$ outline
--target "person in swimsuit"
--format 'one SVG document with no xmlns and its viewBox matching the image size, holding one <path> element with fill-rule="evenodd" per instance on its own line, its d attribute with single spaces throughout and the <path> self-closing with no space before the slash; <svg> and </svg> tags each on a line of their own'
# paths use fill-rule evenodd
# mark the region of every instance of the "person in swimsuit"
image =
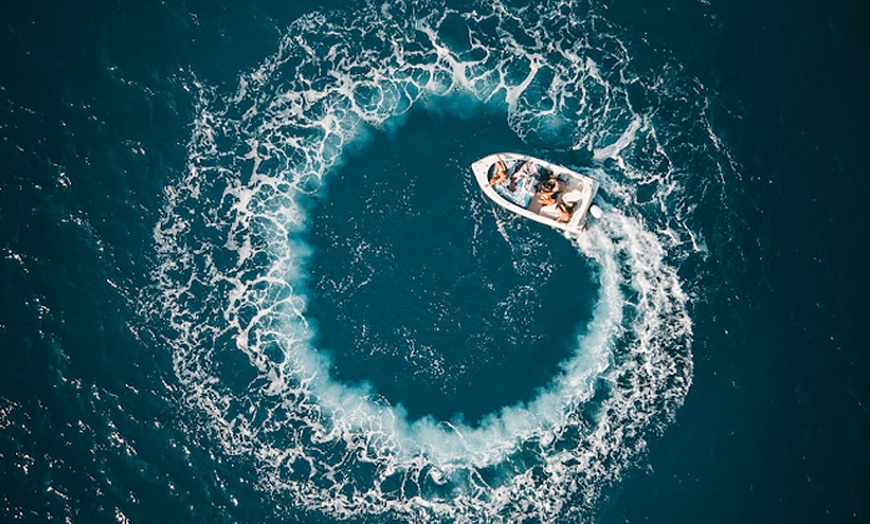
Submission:
<svg viewBox="0 0 870 524">
<path fill-rule="evenodd" d="M 551 177 L 541 181 L 538 187 L 538 201 L 544 206 L 555 205 L 559 195 L 565 188 L 565 183 L 561 180 L 555 177 Z"/>
<path fill-rule="evenodd" d="M 542 205 L 539 212 L 543 216 L 565 223 L 569 222 L 582 197 L 582 192 L 575 190 L 564 192 L 565 186 L 562 182 L 557 180 L 561 185 L 555 184 L 540 188 L 545 190 L 558 187 L 560 191 L 553 191 L 549 193 L 544 193 L 539 196 L 539 201 Z"/>
<path fill-rule="evenodd" d="M 493 166 L 491 176 L 488 185 L 490 186 L 502 183 L 508 179 L 507 167 L 503 161 L 500 158 Z"/>
</svg>

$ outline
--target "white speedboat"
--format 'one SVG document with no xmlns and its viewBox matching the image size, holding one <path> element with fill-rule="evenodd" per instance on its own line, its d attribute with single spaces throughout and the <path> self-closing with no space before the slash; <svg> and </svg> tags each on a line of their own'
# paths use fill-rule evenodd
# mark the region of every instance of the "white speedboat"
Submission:
<svg viewBox="0 0 870 524">
<path fill-rule="evenodd" d="M 495 153 L 473 162 L 471 168 L 476 180 L 484 194 L 497 204 L 519 215 L 572 234 L 580 234 L 589 213 L 596 217 L 602 212 L 592 203 L 600 184 L 593 179 L 568 168 L 526 155 L 513 153 Z"/>
</svg>

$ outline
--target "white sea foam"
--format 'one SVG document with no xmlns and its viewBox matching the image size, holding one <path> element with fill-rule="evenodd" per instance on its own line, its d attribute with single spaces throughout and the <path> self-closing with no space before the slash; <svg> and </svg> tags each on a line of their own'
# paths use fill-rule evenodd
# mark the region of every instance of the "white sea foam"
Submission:
<svg viewBox="0 0 870 524">
<path fill-rule="evenodd" d="M 669 423 L 690 386 L 692 325 L 675 265 L 702 237 L 689 228 L 680 209 L 670 216 L 683 189 L 667 145 L 659 141 L 650 115 L 630 105 L 624 84 L 637 81 L 629 52 L 601 16 L 564 2 L 518 10 L 498 3 L 460 14 L 438 5 L 394 4 L 350 14 L 313 14 L 293 24 L 276 53 L 257 70 L 243 76 L 233 97 L 204 89 L 184 175 L 165 191 L 166 208 L 154 234 L 160 259 L 151 307 L 169 327 L 163 335 L 173 349 L 174 366 L 190 409 L 202 414 L 228 454 L 249 457 L 257 463 L 258 485 L 304 508 L 342 519 L 357 515 L 384 515 L 416 521 L 439 518 L 462 521 L 513 521 L 531 516 L 547 522 L 570 513 L 585 519 L 601 494 L 646 447 L 646 439 Z M 365 126 L 398 126 L 409 108 L 420 105 L 436 106 L 462 97 L 503 108 L 511 127 L 530 145 L 562 140 L 558 147 L 592 150 L 597 160 L 614 160 L 614 167 L 595 171 L 609 200 L 604 217 L 573 243 L 595 266 L 600 290 L 592 318 L 553 383 L 528 404 L 506 406 L 475 427 L 426 419 L 411 423 L 402 410 L 386 403 L 364 386 L 352 387 L 332 380 L 327 359 L 312 343 L 314 330 L 306 317 L 306 265 L 311 250 L 303 241 L 312 194 L 364 137 Z M 646 215 L 643 206 L 633 207 L 638 182 L 659 187 L 651 200 L 660 212 Z M 243 361 L 251 373 L 238 374 Z M 414 6 L 427 17 L 414 18 Z"/>
</svg>

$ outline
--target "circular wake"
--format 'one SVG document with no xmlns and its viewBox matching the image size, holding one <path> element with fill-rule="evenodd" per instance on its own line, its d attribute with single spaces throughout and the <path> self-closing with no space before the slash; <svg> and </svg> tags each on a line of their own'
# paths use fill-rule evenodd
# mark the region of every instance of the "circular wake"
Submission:
<svg viewBox="0 0 870 524">
<path fill-rule="evenodd" d="M 254 460 L 258 486 L 301 507 L 336 518 L 375 515 L 418 521 L 425 519 L 513 521 L 524 519 L 587 518 L 601 494 L 643 450 L 648 437 L 664 428 L 683 401 L 691 381 L 691 318 L 675 264 L 703 246 L 698 234 L 685 225 L 693 203 L 680 179 L 686 138 L 658 133 L 656 107 L 665 98 L 675 105 L 692 94 L 669 69 L 662 75 L 644 75 L 632 69 L 630 53 L 613 28 L 591 9 L 556 2 L 518 10 L 499 4 L 459 13 L 438 5 L 401 4 L 348 14 L 313 14 L 291 25 L 276 54 L 243 79 L 231 97 L 204 88 L 185 175 L 165 191 L 166 206 L 154 234 L 160 262 L 155 272 L 155 292 L 147 307 L 167 328 L 160 334 L 172 347 L 174 367 L 190 410 L 201 415 L 226 452 Z M 414 422 L 366 386 L 347 386 L 330 378 L 328 359 L 313 345 L 314 329 L 306 315 L 309 246 L 305 240 L 313 198 L 350 151 L 364 147 L 366 127 L 398 127 L 411 107 L 470 107 L 482 105 L 503 111 L 511 128 L 531 148 L 589 151 L 600 166 L 594 171 L 608 200 L 605 216 L 573 243 L 595 265 L 599 292 L 592 316 L 559 374 L 532 402 L 503 407 L 476 427 L 426 418 Z M 699 133 L 693 159 L 711 145 L 699 100 L 671 115 Z M 523 232 L 517 222 L 498 212 L 477 214 L 478 227 L 499 227 L 509 243 Z M 642 90 L 649 105 L 639 105 L 633 92 Z"/>
</svg>

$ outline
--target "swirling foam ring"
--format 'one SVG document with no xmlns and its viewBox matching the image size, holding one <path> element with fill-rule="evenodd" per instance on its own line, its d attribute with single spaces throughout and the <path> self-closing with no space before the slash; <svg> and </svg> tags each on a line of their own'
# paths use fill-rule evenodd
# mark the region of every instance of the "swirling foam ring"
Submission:
<svg viewBox="0 0 870 524">
<path fill-rule="evenodd" d="M 154 233 L 164 261 L 157 273 L 162 303 L 168 305 L 176 374 L 188 390 L 191 406 L 205 414 L 228 453 L 257 457 L 262 487 L 290 493 L 297 504 L 338 517 L 388 512 L 418 520 L 422 515 L 508 519 L 531 514 L 548 521 L 571 508 L 578 511 L 593 505 L 599 494 L 644 447 L 644 435 L 668 421 L 689 387 L 691 324 L 675 270 L 667 265 L 661 241 L 638 220 L 614 210 L 575 243 L 582 253 L 597 263 L 601 291 L 591 322 L 554 383 L 529 404 L 506 407 L 476 428 L 424 419 L 410 424 L 401 409 L 380 403 L 373 392 L 336 383 L 328 377 L 329 361 L 311 345 L 313 331 L 305 316 L 305 267 L 309 249 L 300 238 L 306 227 L 309 196 L 363 132 L 364 124 L 389 125 L 416 103 L 465 90 L 480 100 L 507 104 L 510 124 L 523 136 L 566 117 L 558 109 L 579 103 L 557 91 L 567 83 L 587 85 L 604 97 L 605 116 L 624 122 L 618 91 L 567 36 L 549 40 L 564 45 L 548 56 L 541 35 L 547 35 L 540 21 L 530 23 L 531 43 L 519 43 L 517 20 L 498 4 L 493 14 L 501 30 L 470 32 L 469 50 L 458 54 L 443 42 L 438 28 L 453 14 L 445 10 L 412 28 L 384 12 L 370 12 L 344 29 L 317 14 L 295 23 L 277 55 L 241 82 L 237 95 L 228 101 L 204 90 L 203 108 L 190 148 L 190 166 L 184 179 L 167 190 L 167 211 Z M 226 380 L 226 357 L 241 349 L 253 371 L 248 379 Z M 550 109 L 535 113 L 532 92 Z M 361 29 L 376 29 L 383 39 L 372 42 Z M 571 126 L 586 126 L 588 118 L 575 114 Z M 600 128 L 582 138 L 613 136 Z M 618 190 L 619 184 L 602 173 L 606 186 Z M 595 111 L 581 101 L 579 113 Z"/>
</svg>

